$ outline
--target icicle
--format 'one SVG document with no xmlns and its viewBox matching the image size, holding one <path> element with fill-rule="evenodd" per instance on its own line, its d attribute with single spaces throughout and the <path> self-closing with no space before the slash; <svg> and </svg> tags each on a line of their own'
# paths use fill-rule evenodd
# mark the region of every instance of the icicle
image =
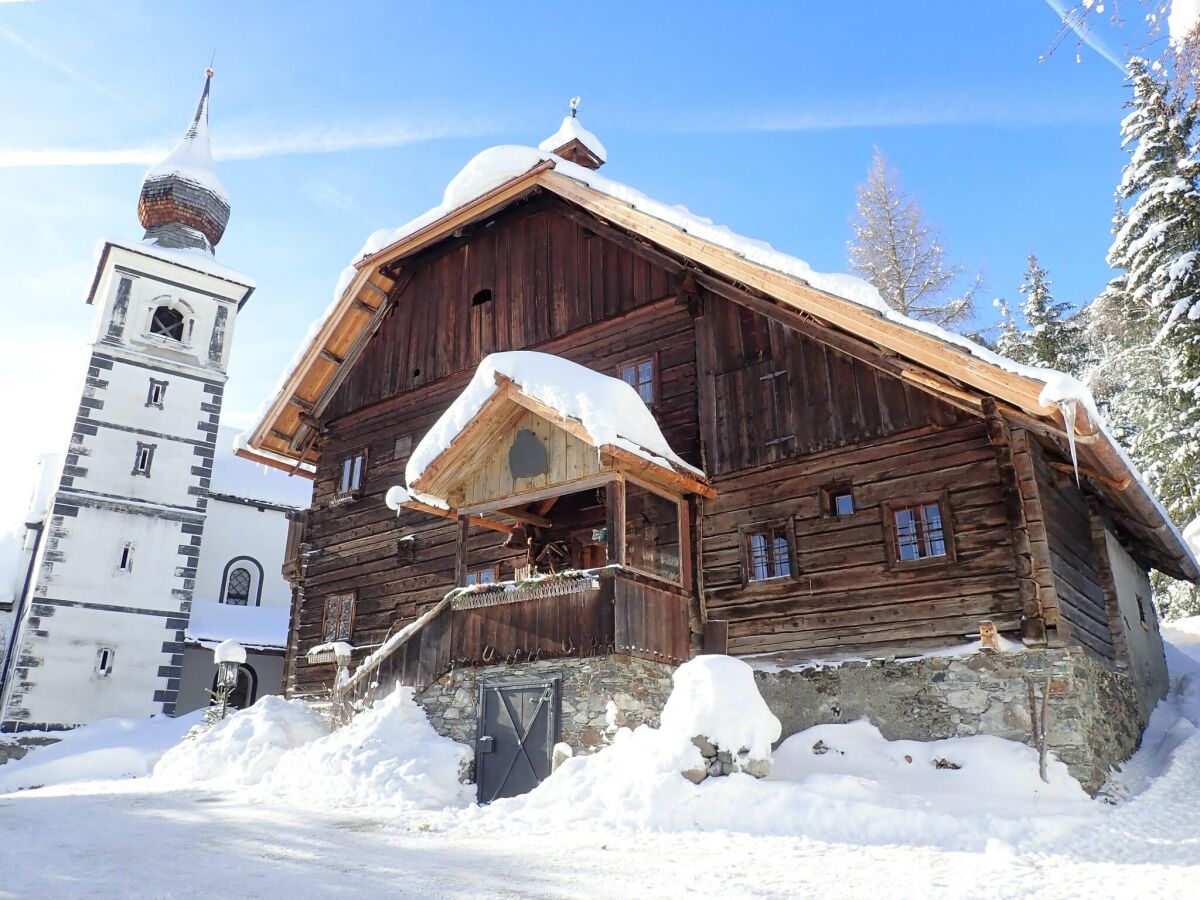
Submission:
<svg viewBox="0 0 1200 900">
<path fill-rule="evenodd" d="M 1056 403 L 1063 415 L 1066 435 L 1069 447 L 1071 462 L 1075 475 L 1077 486 L 1081 487 L 1075 439 L 1075 424 L 1079 399 L 1072 397 L 1059 399 Z"/>
</svg>

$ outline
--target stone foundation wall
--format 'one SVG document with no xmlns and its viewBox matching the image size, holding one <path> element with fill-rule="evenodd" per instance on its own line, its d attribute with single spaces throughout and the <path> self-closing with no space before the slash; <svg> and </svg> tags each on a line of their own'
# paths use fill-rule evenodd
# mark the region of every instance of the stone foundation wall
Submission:
<svg viewBox="0 0 1200 900">
<path fill-rule="evenodd" d="M 480 682 L 488 678 L 562 675 L 562 740 L 570 745 L 576 753 L 592 752 L 611 742 L 612 736 L 621 725 L 633 728 L 641 724 L 658 725 L 658 716 L 671 692 L 673 667 L 632 657 L 612 655 L 583 658 L 548 660 L 525 664 L 454 669 L 414 698 L 425 710 L 435 731 L 473 747 L 476 736 Z"/>
<path fill-rule="evenodd" d="M 933 657 L 907 660 L 885 659 L 777 672 L 755 672 L 760 692 L 783 725 L 783 738 L 815 725 L 869 719 L 887 739 L 927 740 L 979 734 L 988 734 L 1033 745 L 1028 683 L 1034 682 L 1039 706 L 1042 691 L 1048 683 L 1047 746 L 1091 794 L 1105 782 L 1112 767 L 1125 761 L 1138 747 L 1145 724 L 1134 683 L 1127 677 L 1113 672 L 1075 648 L 996 654 L 977 653 L 964 657 Z"/>
</svg>

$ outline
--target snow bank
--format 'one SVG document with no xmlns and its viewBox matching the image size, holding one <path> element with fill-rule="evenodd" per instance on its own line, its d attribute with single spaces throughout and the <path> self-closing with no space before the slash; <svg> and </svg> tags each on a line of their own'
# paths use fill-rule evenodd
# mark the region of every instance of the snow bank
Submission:
<svg viewBox="0 0 1200 900">
<path fill-rule="evenodd" d="M 357 715 L 349 725 L 286 754 L 281 761 L 262 781 L 261 789 L 274 798 L 285 797 L 298 804 L 341 807 L 386 806 L 394 810 L 433 810 L 467 805 L 474 800 L 475 787 L 460 782 L 461 767 L 471 758 L 470 748 L 437 734 L 413 699 L 410 687 L 399 687 L 372 708 Z"/>
<path fill-rule="evenodd" d="M 153 769 L 154 777 L 172 785 L 182 786 L 200 783 L 216 783 L 220 785 L 255 785 L 280 762 L 286 752 L 318 738 L 327 732 L 326 722 L 303 702 L 286 700 L 274 695 L 267 695 L 247 709 L 236 712 L 209 728 L 196 730 L 166 753 Z"/>
<path fill-rule="evenodd" d="M 650 412 L 634 388 L 620 379 L 605 375 L 561 357 L 530 351 L 511 351 L 489 354 L 481 361 L 470 383 L 425 435 L 414 450 L 406 466 L 406 481 L 410 486 L 419 479 L 427 467 L 453 441 L 498 389 L 496 375 L 501 374 L 513 380 L 524 392 L 566 416 L 578 420 L 597 445 L 616 444 L 669 469 L 674 465 L 701 475 L 700 471 L 689 465 L 673 452 Z"/>
<path fill-rule="evenodd" d="M 35 787 L 87 780 L 128 778 L 148 775 L 163 754 L 176 745 L 189 730 L 200 721 L 201 713 L 196 712 L 177 718 L 158 716 L 140 719 L 130 718 L 109 718 L 66 732 L 56 732 L 48 736 L 62 738 L 56 743 L 33 749 L 23 758 L 0 766 L 0 793 Z"/>
<path fill-rule="evenodd" d="M 781 724 L 763 699 L 756 686 L 753 669 L 743 661 L 725 655 L 701 655 L 683 664 L 673 673 L 673 688 L 660 717 L 662 732 L 685 742 L 698 735 L 705 736 L 720 749 L 735 752 L 746 750 L 751 759 L 771 759 L 771 745 L 780 737 Z"/>
<path fill-rule="evenodd" d="M 886 741 L 872 725 L 861 722 L 817 727 L 790 737 L 776 750 L 773 772 L 763 780 L 739 773 L 693 785 L 678 773 L 700 761 L 699 751 L 654 728 L 620 729 L 613 745 L 593 755 L 568 759 L 534 792 L 463 813 L 464 822 L 481 831 L 505 831 L 519 824 L 533 828 L 581 826 L 636 831 L 735 831 L 758 835 L 802 835 L 813 839 L 869 844 L 930 844 L 953 849 L 981 851 L 994 839 L 1015 841 L 1031 835 L 1056 835 L 1099 815 L 1099 809 L 1057 760 L 1050 759 L 1050 785 L 1040 781 L 1036 751 L 1026 745 L 989 737 L 959 738 L 936 742 Z"/>
</svg>

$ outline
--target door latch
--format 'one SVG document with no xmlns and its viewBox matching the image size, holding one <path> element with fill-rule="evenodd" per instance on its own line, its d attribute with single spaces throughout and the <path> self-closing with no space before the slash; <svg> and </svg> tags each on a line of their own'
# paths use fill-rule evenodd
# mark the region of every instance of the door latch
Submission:
<svg viewBox="0 0 1200 900">
<path fill-rule="evenodd" d="M 476 752 L 479 754 L 489 754 L 494 752 L 495 748 L 495 739 L 491 736 L 484 736 L 477 739 L 476 744 Z"/>
</svg>

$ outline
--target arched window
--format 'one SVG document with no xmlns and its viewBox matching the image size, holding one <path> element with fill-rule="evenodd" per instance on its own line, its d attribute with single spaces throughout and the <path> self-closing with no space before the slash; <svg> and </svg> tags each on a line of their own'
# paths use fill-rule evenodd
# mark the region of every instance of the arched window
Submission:
<svg viewBox="0 0 1200 900">
<path fill-rule="evenodd" d="M 184 334 L 184 317 L 183 313 L 169 306 L 164 305 L 156 308 L 153 314 L 150 327 L 150 332 L 173 340 L 182 342 Z"/>
<path fill-rule="evenodd" d="M 252 705 L 257 698 L 257 674 L 251 666 L 244 664 L 239 666 L 236 683 L 230 695 L 228 703 L 229 707 L 235 709 L 244 709 Z M 212 693 L 216 695 L 218 688 L 218 675 L 214 675 Z"/>
<path fill-rule="evenodd" d="M 229 575 L 226 588 L 225 603 L 231 605 L 248 605 L 252 580 L 251 572 L 245 567 L 239 567 L 232 570 Z"/>
</svg>

